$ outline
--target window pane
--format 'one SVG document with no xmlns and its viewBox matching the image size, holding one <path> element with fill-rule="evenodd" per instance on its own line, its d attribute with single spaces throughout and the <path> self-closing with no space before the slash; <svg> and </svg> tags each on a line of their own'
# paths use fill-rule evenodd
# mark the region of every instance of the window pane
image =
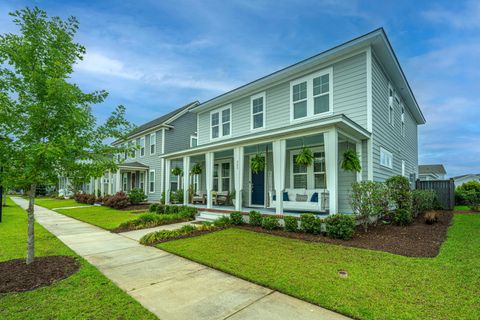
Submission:
<svg viewBox="0 0 480 320">
<path fill-rule="evenodd" d="M 219 123 L 219 113 L 213 113 L 211 116 L 212 127 L 213 126 L 218 125 Z"/>
<path fill-rule="evenodd" d="M 326 188 L 325 179 L 325 174 L 315 174 L 314 177 L 314 187 L 317 188 L 323 189 Z"/>
<path fill-rule="evenodd" d="M 256 113 L 263 112 L 263 97 L 259 97 L 261 98 L 254 99 L 252 104 L 253 106 L 253 111 L 254 115 Z"/>
<path fill-rule="evenodd" d="M 219 127 L 217 126 L 213 127 L 212 128 L 212 138 L 216 138 L 219 137 Z"/>
<path fill-rule="evenodd" d="M 230 120 L 230 109 L 226 109 L 222 111 L 222 120 L 223 124 L 225 122 L 229 122 Z"/>
<path fill-rule="evenodd" d="M 302 83 L 295 85 L 292 87 L 293 95 L 293 100 L 294 102 L 299 100 L 304 99 L 307 97 L 307 82 L 302 82 Z"/>
<path fill-rule="evenodd" d="M 230 134 L 230 123 L 226 123 L 222 125 L 223 130 L 222 131 L 222 135 L 225 136 Z"/>
<path fill-rule="evenodd" d="M 218 178 L 214 178 L 213 181 L 213 191 L 218 191 Z"/>
<path fill-rule="evenodd" d="M 253 116 L 253 129 L 263 127 L 263 113 L 261 113 Z"/>
<path fill-rule="evenodd" d="M 222 181 L 222 191 L 231 191 L 229 190 L 230 188 L 230 179 L 228 178 L 223 178 Z"/>
<path fill-rule="evenodd" d="M 307 175 L 305 174 L 302 174 L 298 175 L 294 175 L 294 188 L 307 188 Z"/>
<path fill-rule="evenodd" d="M 307 171 L 307 167 L 303 165 L 298 165 L 296 162 L 296 156 L 297 158 L 296 154 L 293 158 L 293 173 L 306 173 Z"/>
<path fill-rule="evenodd" d="M 294 119 L 296 119 L 304 117 L 307 115 L 307 102 L 305 101 L 301 101 L 303 102 L 295 103 L 294 106 Z"/>
<path fill-rule="evenodd" d="M 229 177 L 230 175 L 230 163 L 223 163 L 222 166 L 222 177 Z"/>
<path fill-rule="evenodd" d="M 217 164 L 214 165 L 213 173 L 213 177 L 218 177 L 218 173 L 219 165 Z"/>
<path fill-rule="evenodd" d="M 313 79 L 313 95 L 317 95 L 321 94 L 326 93 L 329 91 L 329 74 L 327 74 Z"/>
<path fill-rule="evenodd" d="M 330 111 L 329 110 L 329 94 L 327 94 L 314 98 L 314 114 L 317 114 Z"/>
<path fill-rule="evenodd" d="M 325 170 L 325 163 L 324 152 L 315 152 L 314 155 L 314 172 L 324 172 Z"/>
</svg>

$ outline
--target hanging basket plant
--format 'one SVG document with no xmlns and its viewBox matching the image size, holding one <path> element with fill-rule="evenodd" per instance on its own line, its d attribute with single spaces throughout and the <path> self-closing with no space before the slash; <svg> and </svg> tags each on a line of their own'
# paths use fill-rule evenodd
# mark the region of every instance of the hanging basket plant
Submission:
<svg viewBox="0 0 480 320">
<path fill-rule="evenodd" d="M 198 175 L 202 173 L 202 168 L 199 163 L 197 163 L 191 168 L 191 172 L 189 172 L 193 175 Z"/>
<path fill-rule="evenodd" d="M 174 176 L 179 176 L 183 174 L 183 170 L 181 168 L 177 167 L 176 167 L 172 169 L 171 172 Z"/>
<path fill-rule="evenodd" d="M 344 171 L 359 172 L 361 171 L 361 167 L 360 160 L 356 151 L 354 150 L 346 150 L 343 154 L 343 159 L 341 163 L 341 167 Z"/>
<path fill-rule="evenodd" d="M 256 174 L 260 173 L 258 172 L 263 172 L 265 168 L 265 157 L 260 154 L 255 155 L 251 160 L 251 170 Z"/>
<path fill-rule="evenodd" d="M 308 167 L 308 166 L 312 165 L 312 164 L 314 160 L 313 154 L 311 150 L 312 149 L 306 148 L 308 147 L 303 147 L 302 151 L 296 156 L 296 160 L 295 161 L 297 165 L 302 166 Z"/>
</svg>

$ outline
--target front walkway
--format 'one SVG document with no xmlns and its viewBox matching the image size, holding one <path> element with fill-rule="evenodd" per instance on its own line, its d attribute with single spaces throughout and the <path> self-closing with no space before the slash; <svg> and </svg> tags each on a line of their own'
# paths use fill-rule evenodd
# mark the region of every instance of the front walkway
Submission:
<svg viewBox="0 0 480 320">
<path fill-rule="evenodd" d="M 140 245 L 137 241 L 121 235 L 115 234 L 36 205 L 36 220 L 68 246 L 95 266 L 105 275 L 162 320 L 177 319 L 295 319 L 349 319 L 341 315 L 303 301 L 260 286 L 155 248 Z M 11 198 L 24 209 L 28 206 L 28 201 L 18 197 Z"/>
</svg>

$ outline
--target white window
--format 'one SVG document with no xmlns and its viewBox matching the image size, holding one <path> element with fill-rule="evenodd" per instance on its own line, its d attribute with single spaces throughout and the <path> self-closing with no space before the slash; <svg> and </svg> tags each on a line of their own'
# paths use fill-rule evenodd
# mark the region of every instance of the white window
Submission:
<svg viewBox="0 0 480 320">
<path fill-rule="evenodd" d="M 194 174 L 195 175 L 191 175 L 191 184 L 193 188 L 194 193 L 195 192 L 199 191 L 200 181 L 200 175 Z"/>
<path fill-rule="evenodd" d="M 198 144 L 198 139 L 196 135 L 191 135 L 190 138 L 190 147 L 192 147 L 192 148 L 197 146 Z"/>
<path fill-rule="evenodd" d="M 213 190 L 221 192 L 222 191 L 231 191 L 231 164 L 229 160 L 225 161 L 219 161 L 214 164 L 213 177 Z"/>
<path fill-rule="evenodd" d="M 332 67 L 313 74 L 290 82 L 291 92 L 291 120 L 306 119 L 312 116 L 331 114 L 332 111 L 333 97 L 331 92 L 332 88 L 331 80 L 332 78 Z"/>
<path fill-rule="evenodd" d="M 402 176 L 405 176 L 405 160 L 402 160 L 401 162 L 401 166 Z"/>
<path fill-rule="evenodd" d="M 145 190 L 144 188 L 145 174 L 144 172 L 140 172 L 139 175 L 139 187 L 141 190 Z"/>
<path fill-rule="evenodd" d="M 230 136 L 231 130 L 231 106 L 229 106 L 210 112 L 211 122 L 211 138 L 214 139 L 223 137 Z"/>
<path fill-rule="evenodd" d="M 155 191 L 155 170 L 150 170 L 149 173 L 149 191 L 150 193 L 154 193 Z"/>
<path fill-rule="evenodd" d="M 264 92 L 259 94 L 258 94 L 251 97 L 251 128 L 252 130 L 265 128 L 265 94 Z"/>
<path fill-rule="evenodd" d="M 394 98 L 395 94 L 393 89 L 391 85 L 389 83 L 388 89 L 389 93 L 388 108 L 388 121 L 393 127 L 394 123 Z"/>
<path fill-rule="evenodd" d="M 401 133 L 404 138 L 405 136 L 405 108 L 402 102 L 401 107 Z"/>
<path fill-rule="evenodd" d="M 146 156 L 145 155 L 145 137 L 141 137 L 143 138 L 140 138 L 140 157 Z"/>
<path fill-rule="evenodd" d="M 150 146 L 150 155 L 154 155 L 156 151 L 156 134 L 155 132 L 151 134 L 150 135 L 150 142 L 149 140 Z"/>
<path fill-rule="evenodd" d="M 307 167 L 300 165 L 296 164 L 296 158 L 301 150 L 296 150 L 291 152 L 291 164 L 290 168 L 291 180 L 291 188 L 322 189 L 326 188 L 326 182 L 325 157 L 325 153 L 323 148 L 314 148 L 312 150 L 314 158 L 314 162 L 312 166 Z"/>
<path fill-rule="evenodd" d="M 393 157 L 392 153 L 383 148 L 380 148 L 380 165 L 390 168 L 393 168 Z"/>
</svg>

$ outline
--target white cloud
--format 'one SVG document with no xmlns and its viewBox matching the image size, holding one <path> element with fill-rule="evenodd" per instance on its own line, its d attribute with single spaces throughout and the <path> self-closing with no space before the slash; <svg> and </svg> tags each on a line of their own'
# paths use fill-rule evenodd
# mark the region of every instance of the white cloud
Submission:
<svg viewBox="0 0 480 320">
<path fill-rule="evenodd" d="M 135 70 L 128 70 L 123 62 L 119 60 L 109 57 L 101 53 L 95 52 L 88 52 L 84 57 L 83 61 L 80 61 L 76 66 L 76 70 L 90 73 L 103 75 L 133 80 L 137 80 L 141 78 L 142 74 Z"/>
<path fill-rule="evenodd" d="M 438 23 L 442 23 L 450 25 L 456 28 L 476 28 L 480 27 L 480 1 L 475 0 L 473 1 L 468 1 L 463 9 L 455 12 L 451 3 L 448 3 L 448 8 L 439 8 L 439 7 L 432 9 L 423 12 L 423 16 L 429 20 Z"/>
</svg>

